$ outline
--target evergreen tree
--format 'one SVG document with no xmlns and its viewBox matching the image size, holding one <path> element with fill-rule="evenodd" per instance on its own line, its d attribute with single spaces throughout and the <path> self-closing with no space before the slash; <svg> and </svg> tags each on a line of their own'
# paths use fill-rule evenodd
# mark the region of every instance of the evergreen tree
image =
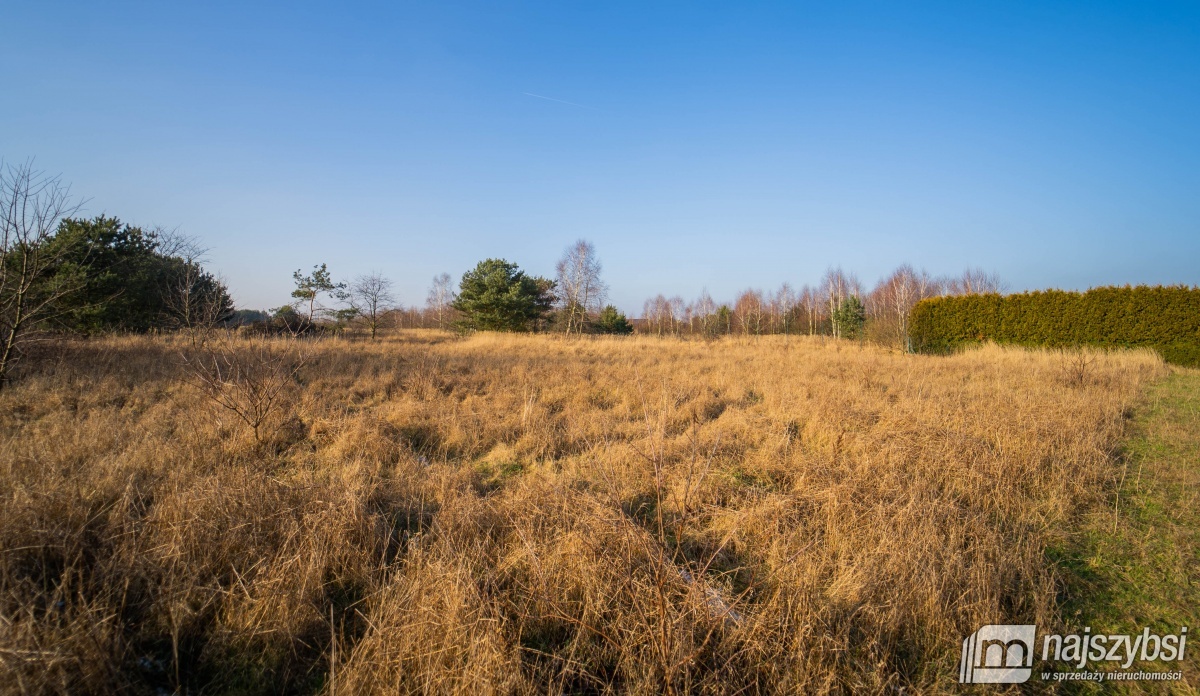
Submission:
<svg viewBox="0 0 1200 696">
<path fill-rule="evenodd" d="M 627 320 L 626 316 L 622 313 L 613 305 L 607 305 L 600 312 L 594 324 L 595 330 L 600 333 L 611 334 L 629 334 L 633 332 L 633 327 Z"/>
<path fill-rule="evenodd" d="M 832 320 L 835 326 L 836 335 L 851 339 L 859 337 L 865 324 L 866 313 L 863 305 L 857 296 L 850 295 L 844 298 L 833 314 Z"/>
<path fill-rule="evenodd" d="M 332 298 L 339 301 L 345 301 L 348 297 L 345 282 L 334 283 L 325 263 L 318 266 L 314 265 L 312 274 L 304 276 L 298 268 L 293 275 L 296 287 L 291 294 L 295 300 L 298 307 L 304 310 L 307 323 L 312 326 L 324 308 L 318 303 L 321 295 L 328 295 Z"/>
<path fill-rule="evenodd" d="M 728 334 L 732 333 L 733 313 L 732 309 L 726 304 L 721 304 L 716 311 L 717 319 L 715 329 L 718 334 Z"/>
<path fill-rule="evenodd" d="M 140 331 L 179 327 L 177 294 L 180 287 L 188 287 L 187 302 L 194 307 L 205 306 L 212 324 L 232 315 L 233 304 L 226 288 L 216 277 L 205 271 L 195 262 L 161 253 L 158 234 L 122 223 L 119 219 L 102 215 L 90 220 L 64 219 L 48 245 L 64 250 L 54 255 L 60 260 L 47 282 L 59 282 L 58 277 L 74 277 L 83 273 L 83 287 L 61 303 L 58 321 L 63 328 L 85 333 L 113 330 Z"/>
<path fill-rule="evenodd" d="M 546 320 L 554 301 L 555 282 L 546 278 L 528 276 L 515 264 L 502 259 L 486 259 L 462 276 L 458 296 L 451 305 L 463 315 L 462 326 L 469 329 L 503 331 L 526 331 L 538 329 Z"/>
</svg>

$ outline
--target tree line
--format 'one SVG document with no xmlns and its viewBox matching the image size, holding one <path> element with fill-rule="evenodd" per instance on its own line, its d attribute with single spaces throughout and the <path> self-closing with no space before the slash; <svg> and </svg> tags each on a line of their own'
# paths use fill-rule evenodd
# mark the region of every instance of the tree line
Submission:
<svg viewBox="0 0 1200 696">
<path fill-rule="evenodd" d="M 645 301 L 641 318 L 631 319 L 607 301 L 609 290 L 595 246 L 583 239 L 565 249 L 552 278 L 528 274 L 509 259 L 484 259 L 455 281 L 447 272 L 434 277 L 423 306 L 404 306 L 396 300 L 391 279 L 375 271 L 347 281 L 337 281 L 325 263 L 294 272 L 290 302 L 268 311 L 235 309 L 224 281 L 204 268 L 205 250 L 193 239 L 163 228 L 144 229 L 104 215 L 91 218 L 77 216 L 81 206 L 58 177 L 47 176 L 27 163 L 0 166 L 0 385 L 30 345 L 51 332 L 95 333 L 109 331 L 183 330 L 196 342 L 214 327 L 235 327 L 300 336 L 359 328 L 374 340 L 382 327 L 586 334 L 645 334 L 714 337 L 725 335 L 806 334 L 875 341 L 910 348 L 909 316 L 915 303 L 931 297 L 1001 292 L 1003 285 L 995 275 L 972 269 L 958 277 L 935 277 L 904 264 L 868 291 L 855 275 L 831 268 L 818 283 L 794 289 L 786 283 L 775 291 L 745 290 L 730 302 L 717 303 L 705 290 L 693 301 L 659 295 Z"/>
<path fill-rule="evenodd" d="M 1001 285 L 995 277 L 975 270 L 955 279 L 935 278 L 904 265 L 868 293 L 855 276 L 834 268 L 816 285 L 794 290 L 786 284 L 776 291 L 745 290 L 729 303 L 717 304 L 706 291 L 691 303 L 660 295 L 646 301 L 641 318 L 631 319 L 610 303 L 597 250 L 583 239 L 566 248 L 552 278 L 531 275 L 506 259 L 483 259 L 456 282 L 446 272 L 434 277 L 424 306 L 404 306 L 396 301 L 392 281 L 378 272 L 361 275 L 348 282 L 335 280 L 325 263 L 294 272 L 291 301 L 270 311 L 235 310 L 225 282 L 203 267 L 205 251 L 194 239 L 160 228 L 147 230 L 104 215 L 88 219 L 77 216 L 81 207 L 58 177 L 46 176 L 28 164 L 0 166 L 0 384 L 28 346 L 49 332 L 186 330 L 195 339 L 214 327 L 248 325 L 254 329 L 297 336 L 361 328 L 375 339 L 381 327 L 433 327 L 462 331 L 558 331 L 566 334 L 643 332 L 656 335 L 819 334 L 906 344 L 908 313 L 918 300 L 939 295 L 998 291 Z"/>
<path fill-rule="evenodd" d="M 424 306 L 403 307 L 388 293 L 377 292 L 392 285 L 378 273 L 359 277 L 351 284 L 332 282 L 324 265 L 317 266 L 309 276 L 296 271 L 296 303 L 274 310 L 275 321 L 287 326 L 319 326 L 322 320 L 326 329 L 366 322 L 373 338 L 377 326 L 521 332 L 559 332 L 567 334 L 624 334 L 636 332 L 662 336 L 700 336 L 788 334 L 822 335 L 871 341 L 910 349 L 908 318 L 915 303 L 930 297 L 1002 292 L 1004 285 L 998 276 L 974 268 L 954 277 L 936 277 L 905 264 L 867 290 L 856 276 L 839 269 L 829 269 L 819 283 L 795 290 L 787 283 L 776 291 L 744 290 L 731 302 L 718 304 L 705 290 L 692 302 L 659 294 L 645 302 L 641 318 L 631 319 L 607 301 L 609 288 L 602 278 L 602 265 L 593 244 L 581 239 L 566 249 L 556 266 L 555 278 L 530 275 L 506 259 L 486 259 L 464 274 L 457 284 L 447 272 L 433 278 Z M 335 303 L 326 307 L 313 300 L 321 296 Z"/>
<path fill-rule="evenodd" d="M 582 239 L 568 248 L 556 266 L 555 278 L 531 275 L 507 259 L 485 259 L 463 275 L 456 285 L 448 272 L 434 277 L 423 307 L 406 307 L 395 300 L 392 281 L 378 272 L 358 276 L 351 283 L 335 281 L 325 264 L 318 264 L 307 274 L 298 269 L 293 275 L 292 302 L 266 312 L 244 311 L 236 314 L 236 320 L 265 330 L 300 335 L 315 332 L 339 332 L 356 326 L 365 328 L 373 340 L 381 327 L 408 328 L 437 328 L 459 331 L 543 332 L 628 334 L 634 331 L 633 323 L 613 305 L 606 303 L 608 288 L 601 278 L 602 267 L 593 245 Z"/>
<path fill-rule="evenodd" d="M 908 348 L 909 316 L 914 305 L 925 298 L 1002 292 L 1006 286 L 996 274 L 970 268 L 959 276 L 935 276 L 904 263 L 867 292 L 857 277 L 838 268 L 828 270 L 819 283 L 795 290 L 786 283 L 773 293 L 748 288 L 730 302 L 718 304 L 705 290 L 692 302 L 659 294 L 643 303 L 642 317 L 631 319 L 607 301 L 609 288 L 602 278 L 602 266 L 593 243 L 581 239 L 567 248 L 557 265 L 554 279 L 528 275 L 516 264 L 503 259 L 486 259 L 463 275 L 457 286 L 447 272 L 434 277 L 424 306 L 389 305 L 379 320 L 398 328 L 430 328 L 507 331 L 554 331 L 570 334 L 625 334 L 637 332 L 656 335 L 693 336 L 804 334 L 868 340 Z M 357 284 L 387 282 L 374 275 L 358 278 Z M 353 292 L 341 298 L 355 308 Z M 338 309 L 327 316 L 336 321 Z"/>
<path fill-rule="evenodd" d="M 877 282 L 869 292 L 855 275 L 838 268 L 829 269 L 818 283 L 795 289 L 787 282 L 775 291 L 745 289 L 731 302 L 719 304 L 705 291 L 689 303 L 679 296 L 669 298 L 661 294 L 645 301 L 641 319 L 636 322 L 639 331 L 660 335 L 699 335 L 703 336 L 787 334 L 821 335 L 866 340 L 908 348 L 909 316 L 916 303 L 923 299 L 941 296 L 1002 292 L 1006 287 L 997 275 L 971 268 L 959 276 L 936 277 L 905 264 Z"/>
</svg>

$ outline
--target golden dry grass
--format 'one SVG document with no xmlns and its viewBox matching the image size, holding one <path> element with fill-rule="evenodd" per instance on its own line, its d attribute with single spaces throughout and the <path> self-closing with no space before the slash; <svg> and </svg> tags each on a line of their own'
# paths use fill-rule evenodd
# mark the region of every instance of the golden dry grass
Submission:
<svg viewBox="0 0 1200 696">
<path fill-rule="evenodd" d="M 407 332 L 376 343 L 225 340 L 215 354 L 245 361 L 247 380 L 262 379 L 264 353 L 297 370 L 256 439 L 251 428 L 207 396 L 193 366 L 204 355 L 172 338 L 107 338 L 55 345 L 0 398 L 0 690 L 18 693 L 200 692 L 211 693 L 780 693 L 953 691 L 960 640 L 983 623 L 1058 625 L 1058 574 L 1044 552 L 1075 532 L 1077 519 L 1110 503 L 1122 473 L 1115 454 L 1143 388 L 1166 372 L 1152 352 L 1098 353 L 1082 372 L 1070 354 L 990 347 L 951 357 L 912 356 L 830 340 L 771 337 L 703 343 L 644 338 L 564 340 L 558 337 L 481 335 L 463 340 L 428 332 Z"/>
</svg>

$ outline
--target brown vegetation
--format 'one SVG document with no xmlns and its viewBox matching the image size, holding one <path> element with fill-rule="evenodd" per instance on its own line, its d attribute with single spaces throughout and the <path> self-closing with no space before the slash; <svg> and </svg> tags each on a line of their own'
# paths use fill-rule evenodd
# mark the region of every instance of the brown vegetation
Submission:
<svg viewBox="0 0 1200 696">
<path fill-rule="evenodd" d="M 983 623 L 1028 622 L 1058 626 L 1058 573 L 1044 552 L 1070 534 L 1081 515 L 1106 504 L 1122 473 L 1115 454 L 1135 400 L 1165 369 L 1151 352 L 1094 353 L 1082 372 L 1069 354 L 989 347 L 946 358 L 910 355 L 818 337 L 696 340 L 477 335 L 463 341 L 433 332 L 408 332 L 373 342 L 305 341 L 303 364 L 271 361 L 292 351 L 293 341 L 226 343 L 217 358 L 288 378 L 255 433 L 215 397 L 223 388 L 183 363 L 206 359 L 181 338 L 118 338 L 60 343 L 27 367 L 0 401 L 0 688 L 11 692 L 136 693 L 153 691 L 379 693 L 694 693 L 951 691 L 961 639 Z"/>
</svg>

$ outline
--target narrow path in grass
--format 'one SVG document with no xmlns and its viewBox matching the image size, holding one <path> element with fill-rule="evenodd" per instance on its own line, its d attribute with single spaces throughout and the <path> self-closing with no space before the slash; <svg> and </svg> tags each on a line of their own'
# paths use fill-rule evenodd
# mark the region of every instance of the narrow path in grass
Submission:
<svg viewBox="0 0 1200 696">
<path fill-rule="evenodd" d="M 1126 474 L 1113 507 L 1087 518 L 1077 542 L 1058 559 L 1065 577 L 1063 619 L 1072 631 L 1091 626 L 1093 633 L 1135 634 L 1148 626 L 1154 634 L 1177 634 L 1184 625 L 1190 631 L 1184 662 L 1171 664 L 1136 663 L 1133 668 L 1183 670 L 1183 682 L 1105 685 L 1103 692 L 1190 693 L 1200 692 L 1200 370 L 1176 369 L 1171 376 L 1151 388 L 1146 403 L 1137 412 L 1132 435 L 1125 447 Z M 1092 669 L 1112 670 L 1112 663 L 1100 663 Z"/>
</svg>

